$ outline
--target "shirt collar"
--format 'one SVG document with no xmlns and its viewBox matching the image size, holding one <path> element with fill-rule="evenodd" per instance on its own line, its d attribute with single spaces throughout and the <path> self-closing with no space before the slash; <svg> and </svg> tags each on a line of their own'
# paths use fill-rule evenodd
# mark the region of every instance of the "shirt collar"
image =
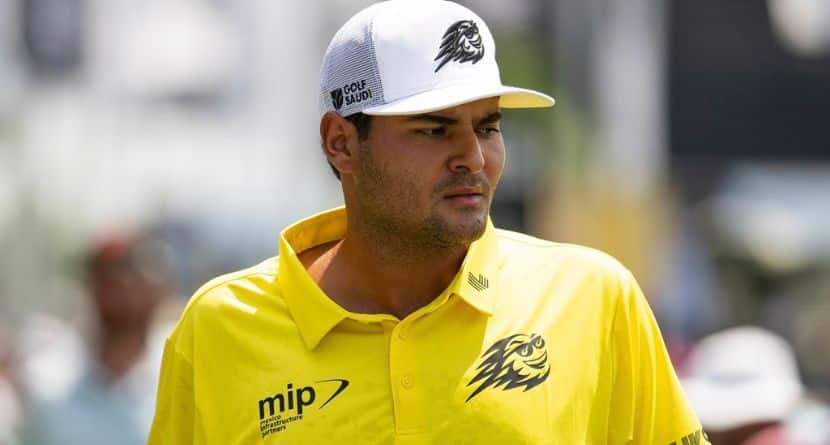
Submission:
<svg viewBox="0 0 830 445">
<path fill-rule="evenodd" d="M 346 210 L 342 206 L 304 219 L 286 228 L 279 236 L 278 282 L 287 305 L 308 349 L 314 349 L 323 337 L 345 318 L 368 322 L 390 319 L 388 315 L 350 313 L 328 297 L 311 277 L 296 254 L 317 245 L 342 239 L 346 230 Z M 456 294 L 471 306 L 484 313 L 491 315 L 493 310 L 497 262 L 495 230 L 489 218 L 482 237 L 471 245 L 459 271 L 443 294 Z"/>
</svg>

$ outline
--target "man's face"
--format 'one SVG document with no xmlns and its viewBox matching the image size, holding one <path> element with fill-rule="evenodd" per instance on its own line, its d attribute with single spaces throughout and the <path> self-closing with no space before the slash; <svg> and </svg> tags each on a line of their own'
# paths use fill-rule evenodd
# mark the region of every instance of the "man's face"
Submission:
<svg viewBox="0 0 830 445">
<path fill-rule="evenodd" d="M 504 167 L 505 151 L 499 124 L 498 98 L 489 98 L 438 111 L 412 116 L 373 116 L 368 138 L 361 142 L 352 174 L 354 200 L 365 223 L 374 228 L 427 246 L 444 247 L 468 244 L 481 236 L 485 228 L 491 201 Z"/>
<path fill-rule="evenodd" d="M 150 265 L 142 264 L 134 257 L 135 253 L 131 251 L 122 258 L 96 264 L 91 267 L 89 275 L 92 295 L 100 324 L 107 330 L 126 330 L 142 328 L 149 322 L 163 294 L 163 285 L 161 276 Z"/>
</svg>

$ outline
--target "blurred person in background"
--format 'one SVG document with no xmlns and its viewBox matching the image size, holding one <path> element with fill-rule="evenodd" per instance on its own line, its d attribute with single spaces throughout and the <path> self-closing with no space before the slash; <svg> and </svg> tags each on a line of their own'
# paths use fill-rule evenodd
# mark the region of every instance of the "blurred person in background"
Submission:
<svg viewBox="0 0 830 445">
<path fill-rule="evenodd" d="M 688 374 L 682 381 L 688 397 L 708 434 L 713 445 L 830 445 L 830 410 L 820 403 L 806 396 L 804 387 L 800 379 L 794 351 L 785 339 L 763 328 L 751 326 L 741 326 L 727 329 L 703 338 L 692 351 L 688 360 Z"/>
<path fill-rule="evenodd" d="M 160 354 L 159 335 L 154 335 L 154 314 L 167 291 L 166 282 L 167 267 L 163 243 L 149 236 L 114 234 L 106 237 L 95 243 L 85 259 L 85 274 L 93 311 L 94 331 L 81 376 L 64 394 L 54 398 L 39 397 L 34 391 L 31 395 L 24 433 L 24 443 L 33 445 L 70 444 L 145 444 L 152 417 Z"/>
</svg>

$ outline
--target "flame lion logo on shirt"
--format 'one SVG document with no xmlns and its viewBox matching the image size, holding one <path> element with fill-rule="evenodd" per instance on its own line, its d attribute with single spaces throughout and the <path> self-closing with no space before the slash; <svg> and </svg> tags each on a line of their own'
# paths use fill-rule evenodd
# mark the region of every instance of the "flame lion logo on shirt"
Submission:
<svg viewBox="0 0 830 445">
<path fill-rule="evenodd" d="M 544 382 L 550 374 L 550 368 L 545 340 L 539 334 L 515 334 L 495 342 L 481 357 L 481 361 L 476 369 L 477 373 L 466 386 L 478 385 L 465 401 L 467 402 L 484 390 L 491 387 L 507 390 L 522 387 L 527 391 Z"/>
<path fill-rule="evenodd" d="M 435 57 L 434 61 L 441 60 L 438 66 L 435 70 L 436 73 L 447 63 L 451 61 L 456 61 L 460 63 L 469 62 L 476 63 L 484 57 L 484 48 L 482 40 L 477 24 L 471 20 L 463 20 L 455 23 L 449 27 L 443 36 L 438 55 Z"/>
</svg>

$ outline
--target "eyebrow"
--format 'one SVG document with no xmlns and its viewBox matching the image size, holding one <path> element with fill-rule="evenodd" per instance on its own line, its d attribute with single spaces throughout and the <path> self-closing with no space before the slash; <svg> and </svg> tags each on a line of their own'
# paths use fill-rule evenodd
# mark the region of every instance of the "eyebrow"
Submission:
<svg viewBox="0 0 830 445">
<path fill-rule="evenodd" d="M 416 121 L 424 121 L 444 125 L 452 125 L 457 124 L 460 120 L 436 114 L 420 114 L 409 117 L 407 120 L 411 122 Z M 495 112 L 486 116 L 482 119 L 478 121 L 477 125 L 491 124 L 501 120 L 502 116 L 501 112 Z"/>
<path fill-rule="evenodd" d="M 500 121 L 503 115 L 499 112 L 495 112 L 488 115 L 482 119 L 478 122 L 478 125 L 490 124 L 495 123 Z"/>
<path fill-rule="evenodd" d="M 411 118 L 406 119 L 411 122 L 416 121 L 424 121 L 438 124 L 447 125 L 453 125 L 458 123 L 459 121 L 455 119 L 444 116 L 433 114 L 420 114 L 409 117 Z"/>
</svg>

